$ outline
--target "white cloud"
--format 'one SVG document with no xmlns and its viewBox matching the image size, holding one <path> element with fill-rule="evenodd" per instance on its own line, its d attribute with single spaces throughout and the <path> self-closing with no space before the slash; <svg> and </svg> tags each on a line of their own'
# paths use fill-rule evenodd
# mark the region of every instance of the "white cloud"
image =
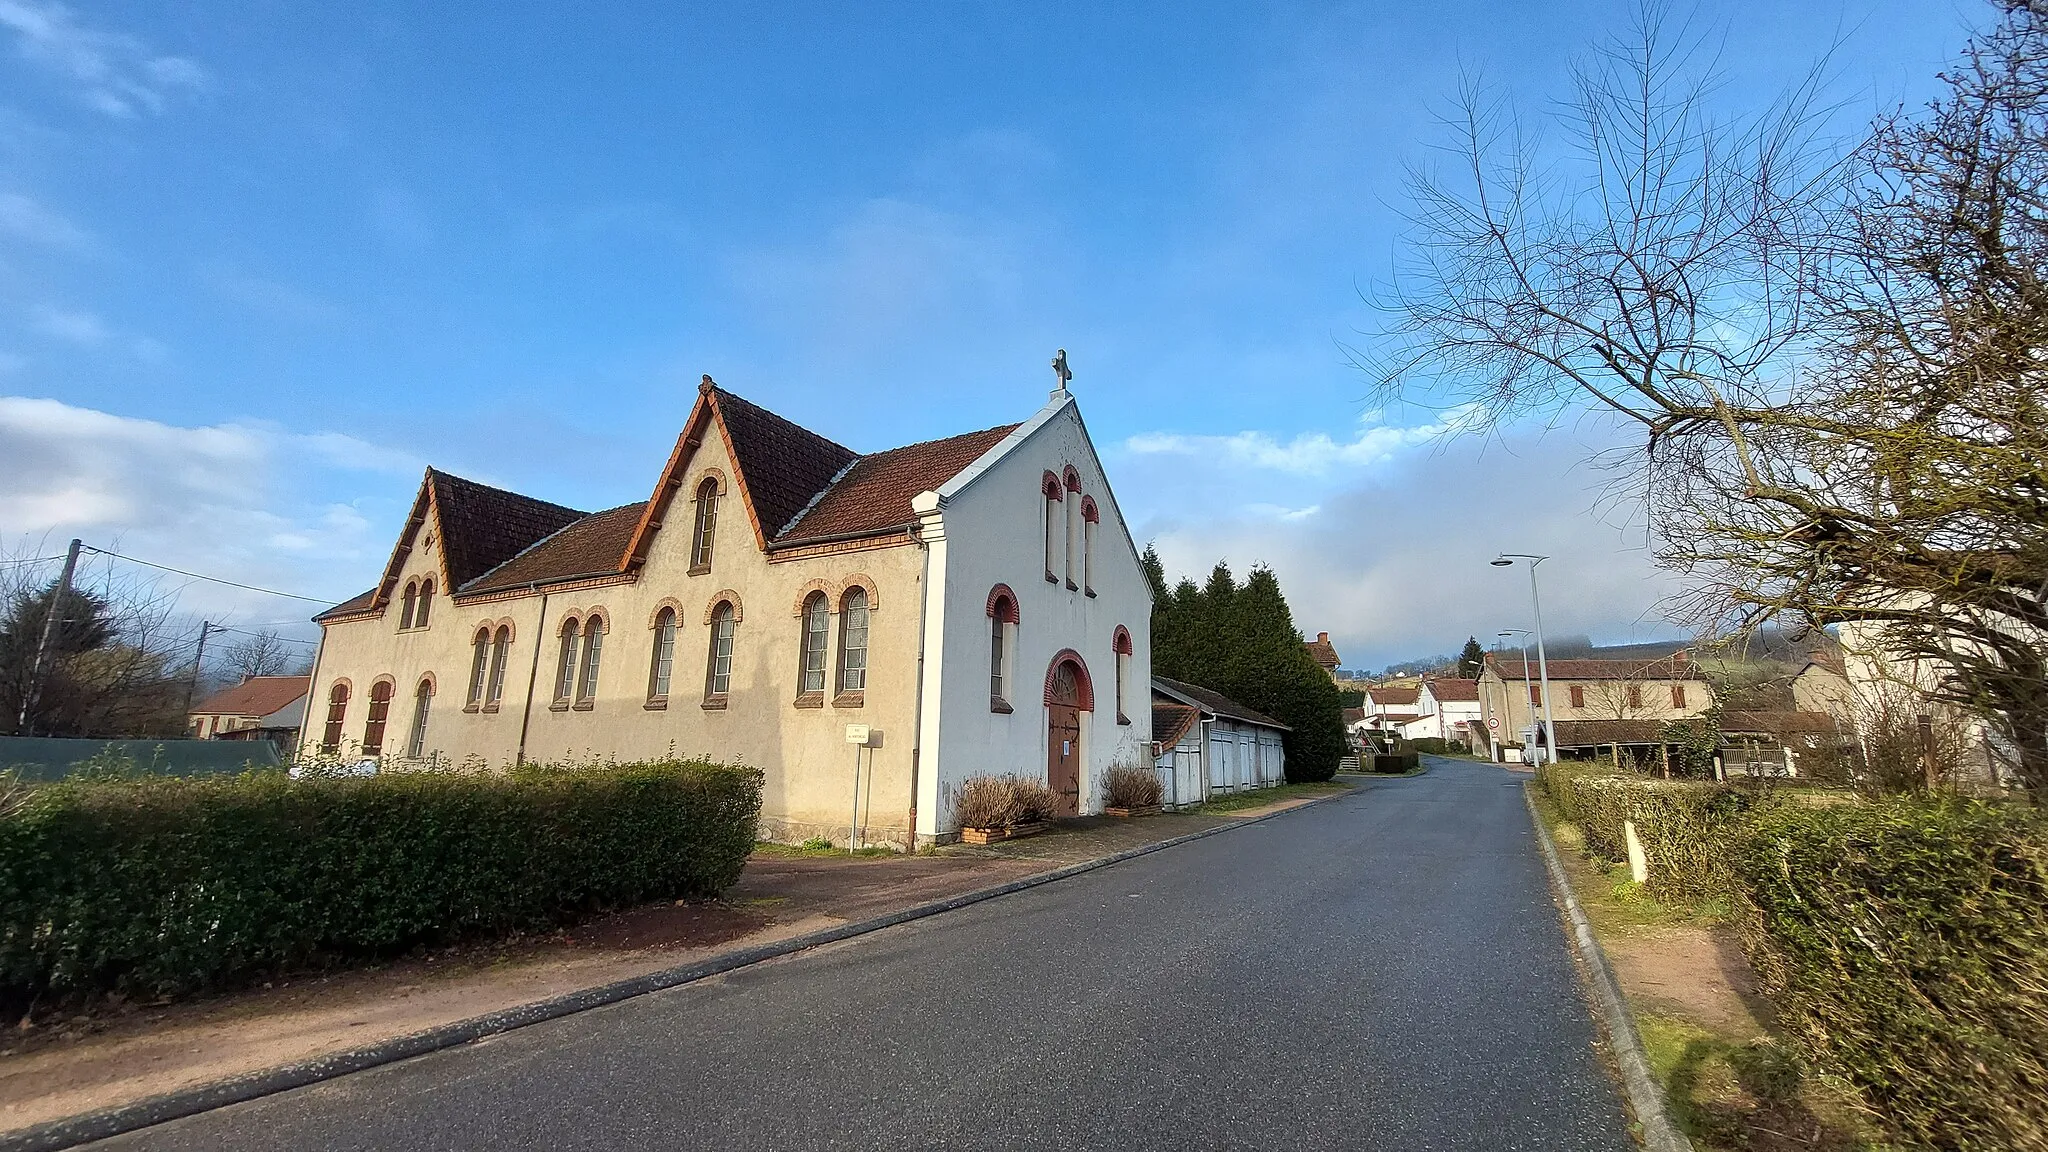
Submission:
<svg viewBox="0 0 2048 1152">
<path fill-rule="evenodd" d="M 1123 444 L 1133 454 L 1195 456 L 1210 460 L 1302 477 L 1329 477 L 1340 472 L 1364 469 L 1392 461 L 1415 447 L 1430 444 L 1468 424 L 1475 409 L 1463 407 L 1446 412 L 1439 420 L 1412 428 L 1381 424 L 1379 412 L 1368 412 L 1360 417 L 1357 435 L 1342 442 L 1321 431 L 1298 434 L 1284 443 L 1269 432 L 1251 430 L 1225 435 L 1192 435 L 1151 431 L 1131 436 Z"/>
<path fill-rule="evenodd" d="M 0 26 L 14 31 L 21 56 L 75 83 L 85 104 L 105 114 L 122 119 L 162 112 L 172 91 L 202 89 L 208 80 L 203 69 L 190 59 L 156 53 L 143 42 L 127 34 L 97 30 L 82 25 L 68 6 L 31 0 L 0 0 Z"/>
<path fill-rule="evenodd" d="M 93 239 L 86 231 L 27 196 L 9 193 L 0 195 L 0 234 L 54 248 L 76 250 L 90 248 Z"/>
<path fill-rule="evenodd" d="M 30 324 L 34 331 L 49 337 L 78 345 L 97 345 L 105 342 L 111 333 L 103 322 L 97 315 L 87 311 L 64 309 L 47 305 L 36 305 L 30 311 Z"/>
<path fill-rule="evenodd" d="M 11 462 L 0 474 L 0 521 L 10 537 L 31 541 L 79 536 L 92 544 L 179 568 L 318 597 L 345 598 L 374 576 L 389 545 L 363 510 L 319 494 L 342 490 L 369 494 L 379 522 L 388 521 L 411 495 L 418 474 L 395 475 L 403 456 L 338 433 L 293 434 L 246 423 L 188 427 L 126 417 L 46 399 L 0 396 L 0 457 Z M 241 619 L 297 618 L 318 608 L 197 583 L 184 591 L 181 606 L 191 611 L 238 612 Z"/>
</svg>

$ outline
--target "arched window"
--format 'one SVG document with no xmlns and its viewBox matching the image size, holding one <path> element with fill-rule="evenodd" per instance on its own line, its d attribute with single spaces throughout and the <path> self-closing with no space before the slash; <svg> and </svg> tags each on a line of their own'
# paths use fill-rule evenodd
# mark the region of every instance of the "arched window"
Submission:
<svg viewBox="0 0 2048 1152">
<path fill-rule="evenodd" d="M 677 614 L 673 608 L 662 608 L 656 619 L 648 690 L 650 702 L 665 704 L 670 685 L 677 628 Z"/>
<path fill-rule="evenodd" d="M 337 682 L 331 687 L 327 714 L 320 749 L 321 753 L 330 754 L 337 753 L 342 736 L 349 693 L 349 685 L 345 682 Z"/>
<path fill-rule="evenodd" d="M 418 602 L 413 624 L 415 628 L 424 628 L 428 626 L 431 607 L 435 591 L 435 581 L 429 578 L 421 581 L 419 588 Z"/>
<path fill-rule="evenodd" d="M 400 629 L 404 630 L 414 627 L 414 618 L 418 591 L 416 583 L 408 582 L 403 590 Z"/>
<path fill-rule="evenodd" d="M 584 630 L 585 634 L 581 676 L 577 692 L 578 706 L 587 705 L 594 701 L 598 685 L 603 639 L 607 628 L 602 616 L 594 615 L 586 620 Z"/>
<path fill-rule="evenodd" d="M 803 603 L 800 645 L 799 695 L 811 696 L 822 695 L 825 686 L 828 640 L 829 634 L 829 603 L 823 592 L 813 592 Z"/>
<path fill-rule="evenodd" d="M 1067 513 L 1065 532 L 1066 555 L 1065 572 L 1065 587 L 1069 590 L 1078 590 L 1082 530 L 1081 503 L 1077 492 L 1074 498 L 1065 501 Z M 1069 484 L 1078 483 L 1077 479 Z"/>
<path fill-rule="evenodd" d="M 868 655 L 869 605 L 866 589 L 854 586 L 846 591 L 841 604 L 840 651 L 836 692 L 842 695 L 863 692 L 865 687 Z"/>
<path fill-rule="evenodd" d="M 999 585 L 991 593 L 986 607 L 990 620 L 989 643 L 991 700 L 991 711 L 1003 713 L 1013 712 L 1009 699 L 1013 677 L 1015 639 L 1019 616 L 1015 598 L 1006 585 Z"/>
<path fill-rule="evenodd" d="M 717 479 L 708 476 L 697 488 L 695 519 L 691 548 L 690 571 L 695 573 L 708 571 L 711 565 L 719 496 Z"/>
<path fill-rule="evenodd" d="M 708 651 L 706 691 L 707 701 L 723 702 L 728 693 L 731 679 L 735 624 L 734 607 L 730 601 L 721 601 L 713 610 Z"/>
<path fill-rule="evenodd" d="M 415 695 L 415 707 L 405 753 L 408 759 L 420 759 L 424 754 L 428 717 L 434 686 L 431 678 L 422 678 L 417 685 Z"/>
<path fill-rule="evenodd" d="M 1132 637 L 1124 626 L 1118 625 L 1113 635 L 1113 645 L 1115 680 L 1115 693 L 1114 706 L 1118 725 L 1127 725 L 1131 723 L 1126 711 L 1129 687 L 1129 669 L 1133 651 Z"/>
<path fill-rule="evenodd" d="M 1082 585 L 1085 595 L 1095 596 L 1092 580 L 1093 565 L 1092 560 L 1099 519 L 1099 511 L 1092 497 L 1084 497 L 1081 503 L 1081 517 Z"/>
<path fill-rule="evenodd" d="M 482 705 L 485 692 L 491 639 L 489 627 L 485 626 L 477 631 L 473 640 L 473 658 L 466 699 L 466 708 L 473 709 Z"/>
<path fill-rule="evenodd" d="M 1055 565 L 1055 542 L 1063 531 L 1063 523 L 1061 506 L 1064 489 L 1060 479 L 1047 470 L 1042 479 L 1045 517 L 1044 530 L 1044 575 L 1047 582 L 1058 583 Z"/>
<path fill-rule="evenodd" d="M 485 702 L 485 707 L 495 709 L 501 701 L 505 674 L 508 661 L 511 632 L 509 627 L 500 625 L 492 639 L 490 669 Z"/>
<path fill-rule="evenodd" d="M 561 629 L 557 673 L 553 697 L 554 703 L 558 705 L 568 705 L 573 692 L 577 667 L 578 645 L 580 630 L 578 621 L 572 617 L 564 622 Z"/>
<path fill-rule="evenodd" d="M 383 742 L 394 685 L 392 681 L 386 679 L 375 682 L 371 689 L 363 739 L 362 753 L 366 756 L 381 756 Z"/>
</svg>

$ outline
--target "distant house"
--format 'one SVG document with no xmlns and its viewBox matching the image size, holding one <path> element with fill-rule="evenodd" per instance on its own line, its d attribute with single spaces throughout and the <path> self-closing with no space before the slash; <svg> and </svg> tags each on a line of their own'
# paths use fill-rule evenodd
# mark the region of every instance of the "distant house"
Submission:
<svg viewBox="0 0 2048 1152">
<path fill-rule="evenodd" d="M 1840 747 L 1848 738 L 1841 723 L 1824 712 L 1726 710 L 1721 715 L 1714 755 L 1719 774 L 1801 775 L 1801 758 Z M 1672 737 L 1668 720 L 1626 719 L 1561 720 L 1556 721 L 1558 750 L 1564 759 L 1610 759 L 1669 768 Z"/>
<path fill-rule="evenodd" d="M 188 714 L 188 729 L 194 738 L 222 740 L 268 740 L 287 751 L 295 747 L 304 719 L 311 676 L 252 676 L 199 702 Z"/>
<path fill-rule="evenodd" d="M 1416 692 L 1415 718 L 1403 725 L 1402 733 L 1410 739 L 1430 738 L 1465 742 L 1468 746 L 1479 746 L 1473 730 L 1484 725 L 1477 679 L 1443 677 L 1425 680 Z"/>
<path fill-rule="evenodd" d="M 1365 730 L 1399 732 L 1403 726 L 1417 718 L 1420 689 L 1415 687 L 1381 686 L 1367 689 L 1364 722 Z"/>
<path fill-rule="evenodd" d="M 1271 786 L 1285 782 L 1284 735 L 1288 726 L 1211 690 L 1156 675 L 1152 679 L 1153 751 L 1167 806 L 1198 804 L 1213 795 Z"/>
<path fill-rule="evenodd" d="M 1338 654 L 1330 640 L 1328 632 L 1319 632 L 1315 640 L 1305 642 L 1305 646 L 1316 662 L 1334 681 L 1339 679 L 1338 673 L 1340 661 Z"/>
<path fill-rule="evenodd" d="M 1548 680 L 1552 694 L 1549 713 L 1558 726 L 1559 746 L 1567 746 L 1564 724 L 1583 720 L 1657 722 L 1698 716 L 1714 704 L 1712 688 L 1684 649 L 1653 659 L 1564 659 L 1548 661 Z M 1477 682 L 1484 728 L 1476 728 L 1495 760 L 1505 759 L 1504 748 L 1542 742 L 1540 726 L 1545 717 L 1541 668 L 1536 662 L 1487 653 Z"/>
</svg>

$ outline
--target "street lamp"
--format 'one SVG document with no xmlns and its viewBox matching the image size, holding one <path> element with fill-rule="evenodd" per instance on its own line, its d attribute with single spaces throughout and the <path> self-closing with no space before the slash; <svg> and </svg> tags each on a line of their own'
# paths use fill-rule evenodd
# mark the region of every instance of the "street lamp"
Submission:
<svg viewBox="0 0 2048 1152">
<path fill-rule="evenodd" d="M 1490 563 L 1494 566 L 1503 567 L 1512 565 L 1516 560 L 1526 560 L 1529 566 L 1533 609 L 1545 730 L 1545 760 L 1554 762 L 1557 757 L 1557 746 L 1550 686 L 1547 677 L 1547 664 L 1540 612 L 1540 597 L 1537 589 L 1536 568 L 1548 556 L 1501 553 Z"/>
<path fill-rule="evenodd" d="M 1533 694 L 1529 691 L 1530 677 L 1528 638 L 1534 635 L 1532 631 L 1524 629 L 1504 629 L 1496 635 L 1501 638 L 1519 637 L 1519 643 L 1522 651 L 1525 688 L 1524 700 L 1529 701 Z M 1532 709 L 1532 725 L 1533 723 L 1533 705 L 1524 704 Z M 1512 719 L 1512 708 L 1509 708 L 1509 718 Z"/>
</svg>

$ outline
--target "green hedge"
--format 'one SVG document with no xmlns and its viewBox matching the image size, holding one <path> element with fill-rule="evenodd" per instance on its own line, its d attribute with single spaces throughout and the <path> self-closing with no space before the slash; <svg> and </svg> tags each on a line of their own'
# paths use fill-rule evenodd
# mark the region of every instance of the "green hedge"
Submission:
<svg viewBox="0 0 2048 1152">
<path fill-rule="evenodd" d="M 1734 842 L 1746 831 L 1748 819 L 1758 810 L 1780 802 L 1776 792 L 1711 783 L 1658 780 L 1576 768 L 1561 764 L 1546 764 L 1538 770 L 1538 781 L 1564 818 L 1579 826 L 1589 852 L 1608 860 L 1627 860 L 1624 822 L 1633 821 L 1651 867 L 1646 889 L 1657 900 L 1684 905 L 1732 894 L 1736 884 L 1731 865 Z"/>
<path fill-rule="evenodd" d="M 394 954 L 422 943 L 551 924 L 575 915 L 653 900 L 713 895 L 735 881 L 754 842 L 762 787 L 759 771 L 699 762 L 664 761 L 574 770 L 529 769 L 510 775 L 427 773 L 294 781 L 277 772 L 205 779 L 55 784 L 35 789 L 0 821 L 0 1002 L 103 992 L 162 995 L 224 987 L 277 969 Z"/>
<path fill-rule="evenodd" d="M 2048 824 L 2038 812 L 1969 802 L 1898 801 L 1821 811 L 1788 809 L 1761 814 L 1735 856 L 1747 903 L 1744 913 L 1747 949 L 1782 1024 L 1829 1066 L 1848 1078 L 1895 1132 L 1911 1144 L 1947 1149 L 2048 1150 Z"/>
<path fill-rule="evenodd" d="M 1377 773 L 1392 774 L 1401 774 L 1417 770 L 1421 764 L 1417 753 L 1411 751 L 1399 753 L 1377 753 L 1372 756 L 1372 771 Z"/>
</svg>

